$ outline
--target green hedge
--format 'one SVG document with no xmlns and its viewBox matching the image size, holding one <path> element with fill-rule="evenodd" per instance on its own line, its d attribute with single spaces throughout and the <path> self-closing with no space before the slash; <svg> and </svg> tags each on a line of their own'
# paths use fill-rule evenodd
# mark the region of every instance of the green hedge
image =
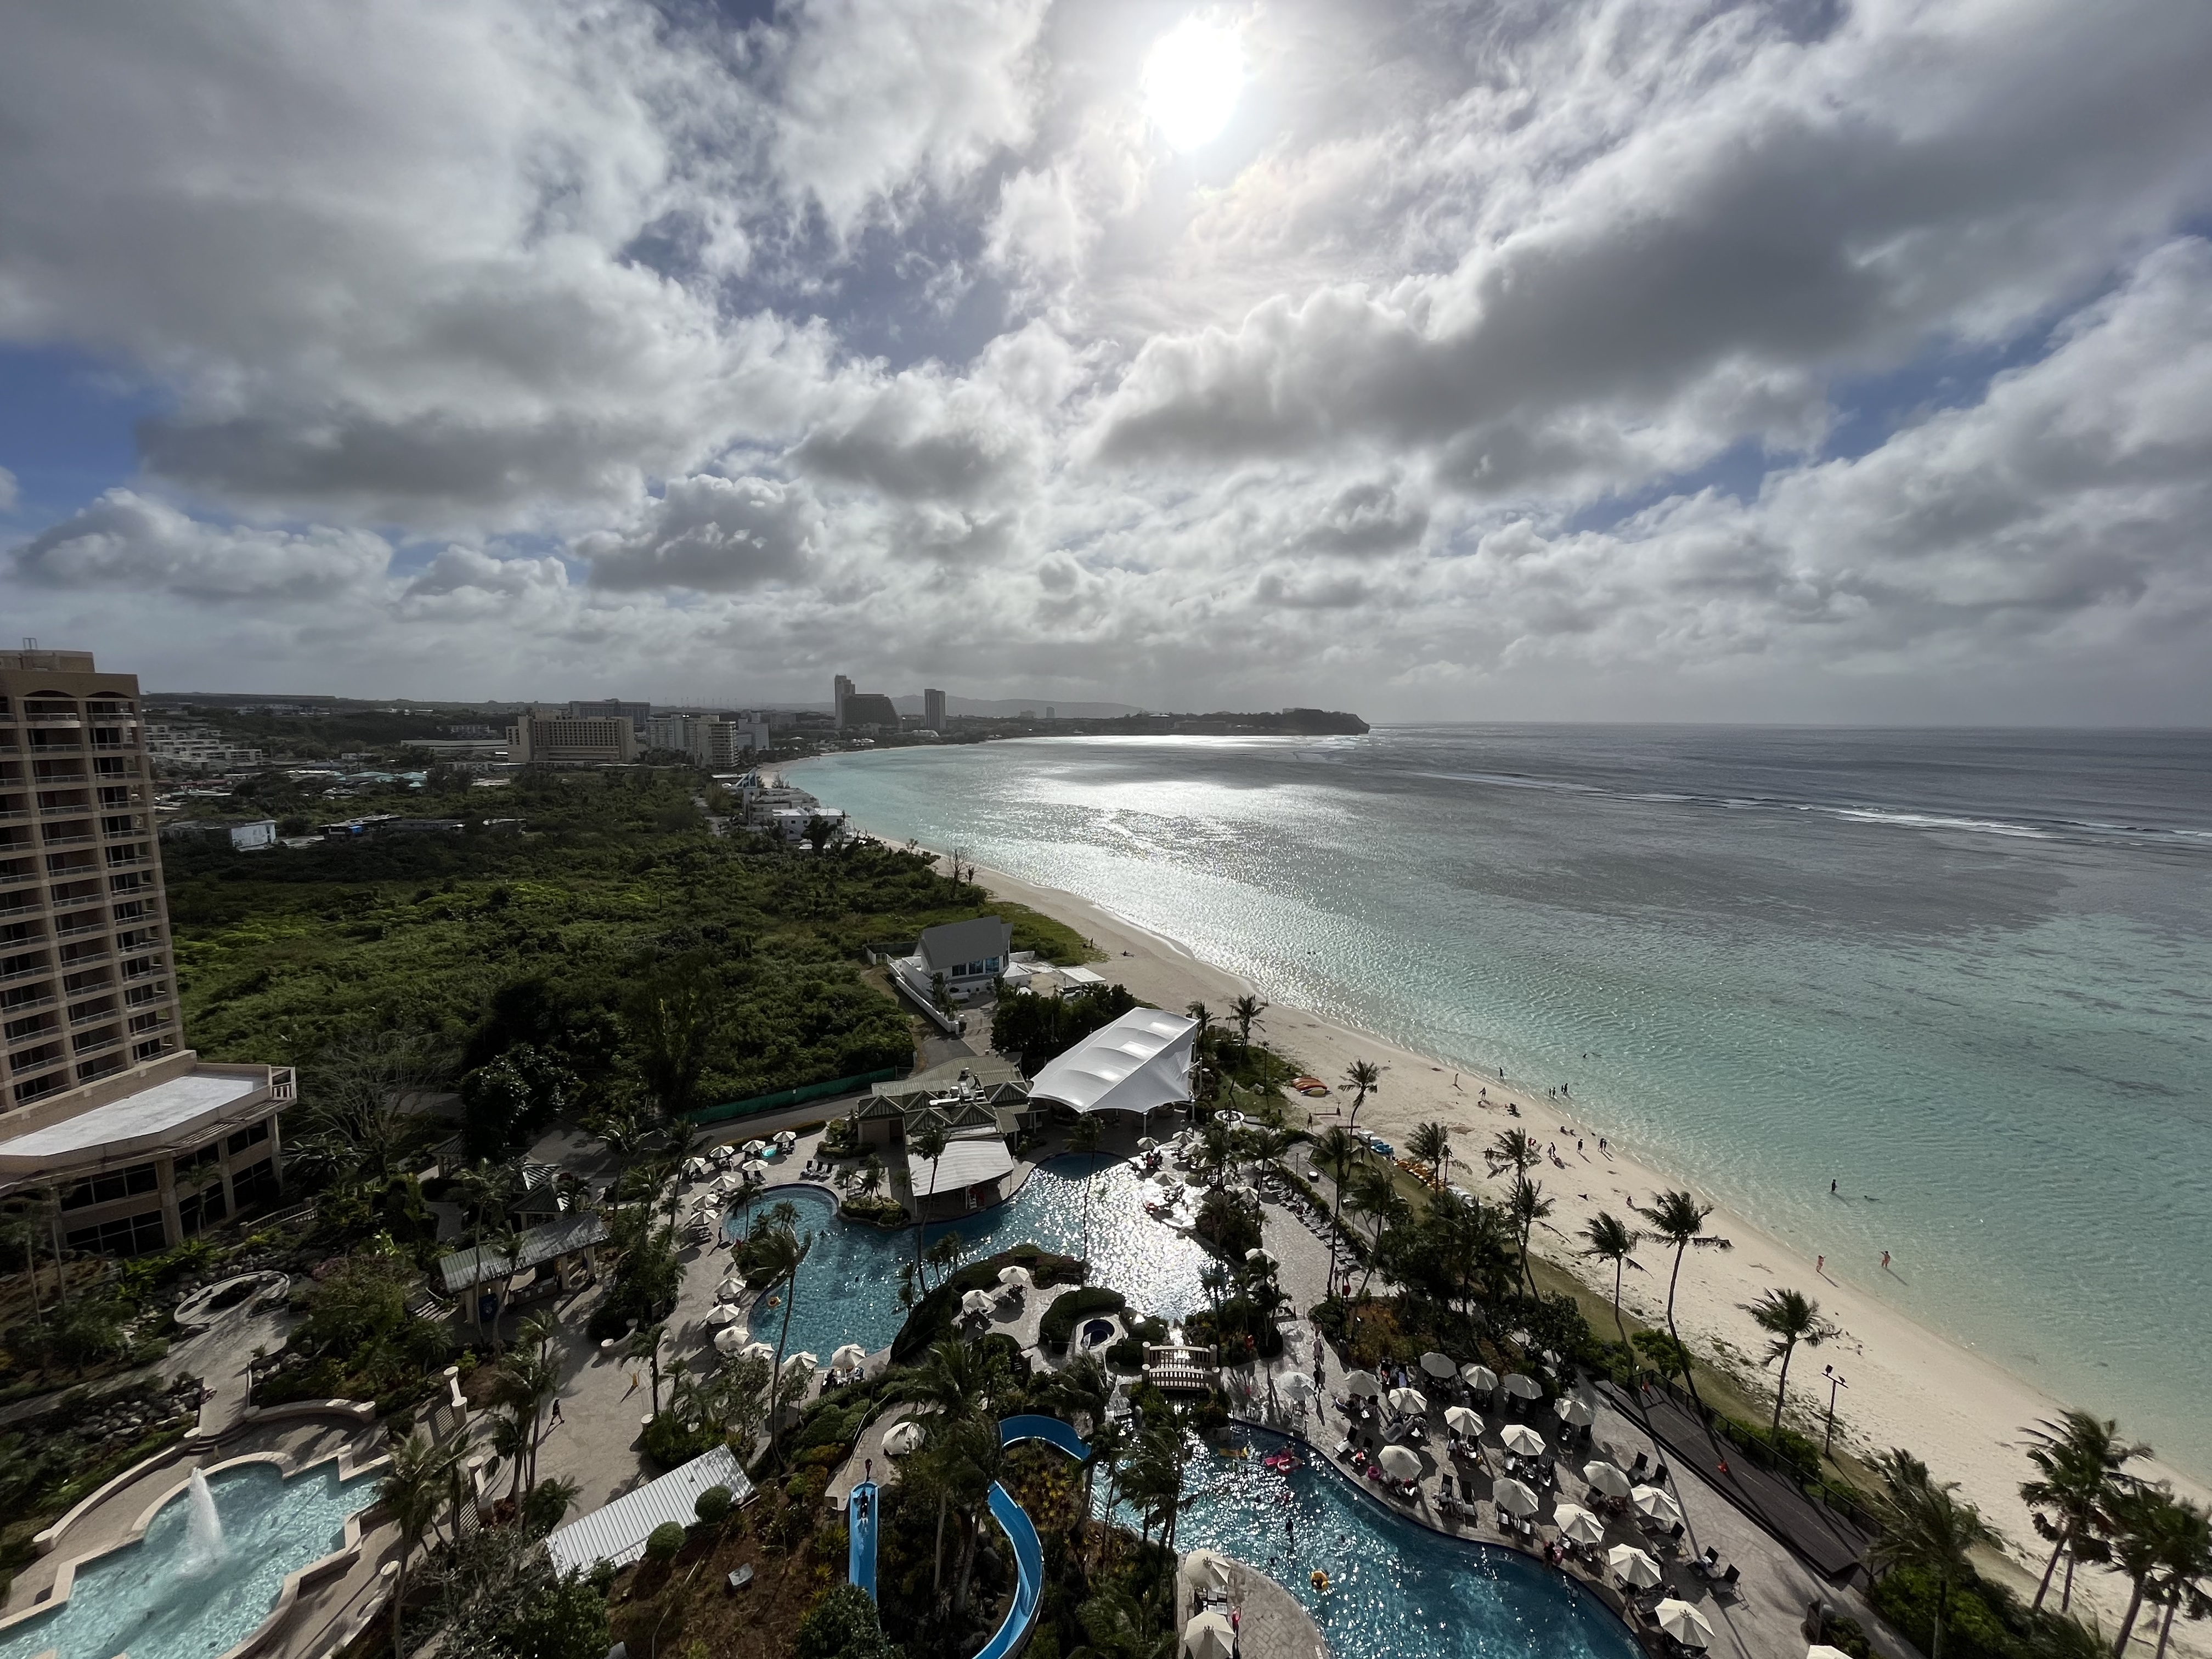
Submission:
<svg viewBox="0 0 2212 1659">
<path fill-rule="evenodd" d="M 1053 1302 L 1040 1323 L 1039 1342 L 1060 1348 L 1070 1343 L 1078 1323 L 1091 1316 L 1116 1315 L 1127 1309 L 1127 1300 L 1121 1293 L 1105 1286 L 1085 1286 L 1064 1293 Z"/>
</svg>

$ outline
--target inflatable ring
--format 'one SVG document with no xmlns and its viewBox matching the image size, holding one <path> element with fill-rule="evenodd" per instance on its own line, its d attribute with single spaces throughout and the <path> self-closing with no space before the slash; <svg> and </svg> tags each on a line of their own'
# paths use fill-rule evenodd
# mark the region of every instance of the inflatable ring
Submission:
<svg viewBox="0 0 2212 1659">
<path fill-rule="evenodd" d="M 1320 1592 L 1325 1592 L 1331 1588 L 1331 1582 L 1326 1571 L 1316 1570 L 1310 1576 L 1310 1583 L 1314 1589 Z"/>
</svg>

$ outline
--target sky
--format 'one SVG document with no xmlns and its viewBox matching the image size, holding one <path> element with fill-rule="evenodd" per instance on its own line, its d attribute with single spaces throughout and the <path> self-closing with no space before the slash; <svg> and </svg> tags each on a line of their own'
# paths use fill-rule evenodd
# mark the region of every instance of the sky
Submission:
<svg viewBox="0 0 2212 1659">
<path fill-rule="evenodd" d="M 835 672 L 872 689 L 1193 708 L 1340 707 L 1372 718 L 2162 725 L 2212 723 L 2212 20 L 2202 0 L 1266 1 L 1204 8 L 1155 0 L 78 0 L 0 16 L 0 611 L 44 646 L 88 649 L 155 690 L 825 703 Z"/>
</svg>

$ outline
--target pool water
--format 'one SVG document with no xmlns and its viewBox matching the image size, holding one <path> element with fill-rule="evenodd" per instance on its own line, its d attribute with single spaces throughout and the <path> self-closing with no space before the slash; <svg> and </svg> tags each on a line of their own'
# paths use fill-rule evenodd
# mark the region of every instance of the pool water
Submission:
<svg viewBox="0 0 2212 1659">
<path fill-rule="evenodd" d="M 286 1481 L 274 1465 L 254 1463 L 224 1471 L 208 1480 L 224 1531 L 224 1553 L 197 1572 L 181 1565 L 191 1504 L 182 1491 L 161 1507 L 141 1542 L 102 1557 L 77 1571 L 69 1601 L 58 1610 L 16 1626 L 0 1637 L 0 1659 L 31 1659 L 52 1648 L 64 1659 L 109 1659 L 127 1650 L 133 1659 L 211 1659 L 243 1642 L 273 1611 L 285 1577 L 340 1547 L 345 1518 L 372 1502 L 376 1477 L 364 1474 L 341 1484 L 332 1462 Z"/>
<path fill-rule="evenodd" d="M 1353 1491 L 1345 1477 L 1297 1448 L 1300 1468 L 1283 1472 L 1265 1468 L 1261 1456 L 1285 1444 L 1273 1437 L 1237 1431 L 1232 1441 L 1249 1458 L 1205 1452 L 1191 1466 L 1176 1540 L 1180 1548 L 1210 1547 L 1265 1572 L 1289 1589 L 1315 1618 L 1337 1659 L 1641 1659 L 1641 1649 L 1624 1625 L 1586 1590 L 1553 1570 L 1515 1552 L 1450 1540 L 1407 1521 Z M 1320 1591 L 1310 1581 L 1315 1570 L 1328 1573 L 1331 1586 Z"/>
<path fill-rule="evenodd" d="M 1068 1256 L 1085 1255 L 1084 1192 L 1086 1171 L 1091 1181 L 1088 1240 L 1091 1283 L 1112 1287 L 1126 1296 L 1133 1308 L 1173 1319 L 1206 1304 L 1199 1274 L 1209 1258 L 1201 1246 L 1143 1213 L 1139 1200 L 1146 1184 L 1118 1158 L 1070 1156 L 1048 1159 L 1033 1170 L 1021 1191 L 1007 1203 L 927 1229 L 925 1251 L 949 1232 L 961 1236 L 963 1261 L 988 1256 L 1025 1241 Z M 892 1341 L 906 1316 L 897 1299 L 897 1267 L 915 1252 L 912 1228 L 891 1231 L 836 1218 L 834 1198 L 822 1188 L 773 1188 L 754 1201 L 753 1212 L 788 1200 L 801 1212 L 800 1226 L 817 1237 L 799 1276 L 787 1351 L 814 1352 L 823 1362 L 837 1346 L 854 1341 L 872 1353 Z M 776 1340 L 783 1310 L 759 1306 L 750 1315 L 754 1335 L 772 1344 Z"/>
</svg>

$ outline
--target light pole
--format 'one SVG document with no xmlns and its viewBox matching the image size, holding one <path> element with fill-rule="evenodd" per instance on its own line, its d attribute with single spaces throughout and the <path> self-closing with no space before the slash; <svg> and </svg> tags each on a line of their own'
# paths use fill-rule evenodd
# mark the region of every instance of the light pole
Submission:
<svg viewBox="0 0 2212 1659">
<path fill-rule="evenodd" d="M 1826 1432 L 1824 1436 L 1823 1457 L 1829 1458 L 1832 1438 L 1838 1391 L 1849 1386 L 1843 1376 L 1831 1364 L 1823 1365 L 1824 1374 L 1831 1382 L 1831 1397 L 1827 1413 Z"/>
</svg>

